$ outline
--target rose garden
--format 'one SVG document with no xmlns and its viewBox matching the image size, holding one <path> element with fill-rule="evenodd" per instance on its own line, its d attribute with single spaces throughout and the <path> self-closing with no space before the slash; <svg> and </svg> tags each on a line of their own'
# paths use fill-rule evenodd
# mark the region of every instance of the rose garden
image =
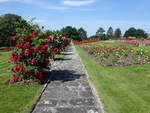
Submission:
<svg viewBox="0 0 150 113">
<path fill-rule="evenodd" d="M 15 30 L 15 34 L 11 35 L 5 40 L 0 41 L 1 46 L 0 49 L 0 113 L 26 113 L 30 112 L 37 113 L 32 111 L 33 107 L 38 107 L 38 100 L 43 98 L 39 96 L 46 83 L 52 94 L 54 90 L 58 91 L 64 88 L 68 88 L 66 92 L 73 87 L 70 92 L 78 90 L 80 98 L 77 97 L 75 93 L 71 93 L 70 96 L 75 95 L 75 100 L 81 99 L 81 101 L 77 101 L 69 100 L 69 105 L 65 103 L 65 106 L 73 105 L 69 109 L 74 109 L 73 113 L 76 111 L 86 113 L 82 108 L 86 108 L 89 112 L 94 109 L 96 113 L 100 113 L 102 112 L 96 111 L 98 107 L 94 108 L 90 103 L 94 103 L 91 99 L 90 95 L 97 95 L 96 99 L 100 98 L 103 107 L 101 109 L 107 113 L 150 113 L 150 70 L 150 40 L 143 33 L 143 36 L 136 35 L 132 38 L 129 33 L 124 33 L 130 35 L 124 37 L 117 33 L 112 35 L 111 33 L 103 34 L 101 27 L 95 35 L 87 38 L 86 33 L 83 28 L 78 30 L 70 26 L 63 28 L 59 31 L 43 30 L 43 28 L 38 25 L 27 23 L 23 21 L 19 21 Z M 55 86 L 60 79 L 51 80 L 51 74 L 54 70 L 54 76 L 63 76 L 64 70 L 68 73 L 67 77 L 71 75 L 73 78 L 77 76 L 76 80 L 68 80 L 63 83 L 64 87 L 59 87 L 53 88 L 53 81 L 56 82 Z M 88 80 L 81 77 L 81 74 L 73 74 L 75 73 L 67 69 L 69 68 L 77 72 L 82 70 L 82 61 L 85 67 L 84 74 L 88 76 Z M 89 84 L 89 80 L 97 92 L 84 93 L 83 89 L 92 89 L 90 84 L 88 88 L 82 81 Z M 49 107 L 52 109 L 56 109 L 60 112 L 65 113 L 65 110 L 61 110 L 57 108 L 57 102 L 51 102 L 56 104 Z M 79 84 L 81 85 L 74 85 L 65 87 L 65 85 L 70 82 Z M 57 64 L 56 68 L 62 65 L 62 67 L 55 70 L 54 64 Z M 55 74 L 60 70 L 62 71 L 60 75 Z M 70 59 L 65 58 L 72 54 Z M 62 100 L 65 94 L 59 94 L 62 95 Z M 82 101 L 87 99 L 88 102 Z M 75 55 L 81 56 L 79 58 Z M 87 70 L 88 75 L 85 74 Z M 48 106 L 50 104 L 44 103 Z M 66 52 L 68 54 L 62 54 Z M 5 42 L 7 46 L 4 45 Z M 131 31 L 129 30 L 125 32 Z M 69 97 L 67 93 L 68 99 Z M 74 49 L 69 48 L 76 48 Z"/>
</svg>

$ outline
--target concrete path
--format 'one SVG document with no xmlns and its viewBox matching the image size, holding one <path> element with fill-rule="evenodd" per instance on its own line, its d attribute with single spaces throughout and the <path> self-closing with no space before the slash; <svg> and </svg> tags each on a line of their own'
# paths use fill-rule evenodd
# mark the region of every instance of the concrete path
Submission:
<svg viewBox="0 0 150 113">
<path fill-rule="evenodd" d="M 98 102 L 98 100 L 94 92 L 89 84 L 87 77 L 86 72 L 81 62 L 80 63 L 80 58 L 76 52 L 75 48 L 72 44 L 68 49 L 68 51 L 63 53 L 65 55 L 64 59 L 55 61 L 52 65 L 51 77 L 52 76 L 53 76 L 51 80 L 52 80 L 42 95 L 33 112 L 34 113 L 102 113 L 102 111 Z"/>
</svg>

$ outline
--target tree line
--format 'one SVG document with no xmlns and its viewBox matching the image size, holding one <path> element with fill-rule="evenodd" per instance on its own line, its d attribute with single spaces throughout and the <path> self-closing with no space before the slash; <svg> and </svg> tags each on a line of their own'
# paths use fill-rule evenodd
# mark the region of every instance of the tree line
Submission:
<svg viewBox="0 0 150 113">
<path fill-rule="evenodd" d="M 101 26 L 96 32 L 95 35 L 88 37 L 87 35 L 87 31 L 83 28 L 82 27 L 78 29 L 74 27 L 70 26 L 66 26 L 59 30 L 54 31 L 50 30 L 48 31 L 53 32 L 59 33 L 61 34 L 76 41 L 89 40 L 95 39 L 98 40 L 108 40 L 114 38 L 119 38 L 124 37 L 129 38 L 127 37 L 143 38 L 147 38 L 147 36 L 146 32 L 142 29 L 137 29 L 133 27 L 129 28 L 124 34 L 123 36 L 120 28 L 118 28 L 114 30 L 113 30 L 112 26 L 111 28 L 110 26 L 106 32 Z M 28 26 L 28 28 L 31 24 L 24 19 L 22 17 L 15 14 L 5 14 L 0 16 L 0 46 L 13 46 L 15 45 L 15 41 L 11 39 L 11 36 L 14 36 L 16 33 L 16 29 L 18 28 L 22 28 Z"/>
<path fill-rule="evenodd" d="M 124 35 L 123 36 L 120 28 L 115 29 L 115 30 L 114 32 L 112 27 L 109 27 L 107 31 L 106 31 L 101 27 L 97 30 L 96 34 L 90 37 L 92 39 L 108 40 L 110 39 L 117 38 L 123 38 L 121 37 L 130 38 L 128 37 L 133 38 L 147 38 L 147 33 L 142 29 L 137 29 L 133 27 L 132 27 L 125 31 Z"/>
</svg>

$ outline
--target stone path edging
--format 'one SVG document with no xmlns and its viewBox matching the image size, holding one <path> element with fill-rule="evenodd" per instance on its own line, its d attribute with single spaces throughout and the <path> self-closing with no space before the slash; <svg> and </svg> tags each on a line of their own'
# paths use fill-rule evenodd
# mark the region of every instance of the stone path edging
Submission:
<svg viewBox="0 0 150 113">
<path fill-rule="evenodd" d="M 106 113 L 104 110 L 103 104 L 102 103 L 100 97 L 99 97 L 95 87 L 91 81 L 89 79 L 89 75 L 83 62 L 82 61 L 82 60 L 78 52 L 76 50 L 76 52 L 79 57 L 80 61 L 82 65 L 85 70 L 86 76 L 87 74 L 87 79 L 92 89 L 92 91 L 95 95 L 94 96 L 96 97 L 99 104 L 99 108 L 100 107 L 102 112 L 100 113 Z"/>
</svg>

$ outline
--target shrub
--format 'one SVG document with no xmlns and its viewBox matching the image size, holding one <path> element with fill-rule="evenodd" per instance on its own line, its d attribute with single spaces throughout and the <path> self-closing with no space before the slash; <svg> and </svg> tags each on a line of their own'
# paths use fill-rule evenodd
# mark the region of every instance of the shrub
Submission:
<svg viewBox="0 0 150 113">
<path fill-rule="evenodd" d="M 41 29 L 37 26 L 33 26 L 33 28 L 31 29 L 23 28 L 25 29 L 18 29 L 17 31 L 17 35 L 11 38 L 17 42 L 15 49 L 10 58 L 10 59 L 15 65 L 12 69 L 13 73 L 13 77 L 11 81 L 12 82 L 24 81 L 29 80 L 40 80 L 40 82 L 44 82 L 46 79 L 44 75 L 42 73 L 44 68 L 48 68 L 49 61 L 49 57 L 53 54 L 58 51 L 61 51 L 63 47 L 64 49 L 69 43 L 69 39 L 68 39 L 57 34 L 50 35 L 46 32 L 41 31 Z M 65 41 L 68 40 L 68 42 Z"/>
</svg>

